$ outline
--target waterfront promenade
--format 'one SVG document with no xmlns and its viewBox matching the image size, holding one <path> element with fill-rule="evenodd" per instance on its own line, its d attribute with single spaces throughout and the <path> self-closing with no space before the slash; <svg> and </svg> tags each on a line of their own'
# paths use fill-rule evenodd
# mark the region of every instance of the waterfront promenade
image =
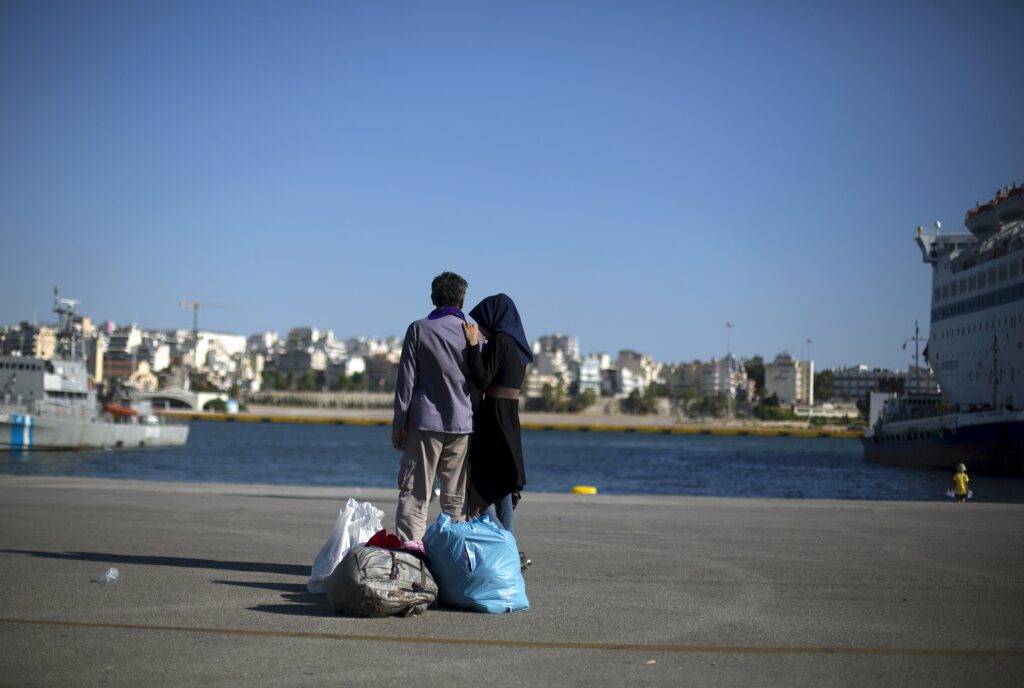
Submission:
<svg viewBox="0 0 1024 688">
<path fill-rule="evenodd" d="M 309 566 L 347 496 L 375 502 L 393 519 L 393 490 L 147 482 L 0 476 L 0 683 L 7 685 L 449 685 L 908 685 L 912 686 L 1017 685 L 1024 663 L 1024 554 L 1019 547 L 1024 505 L 805 501 L 527 494 L 516 518 L 521 545 L 536 562 L 527 572 L 529 612 L 495 616 L 440 609 L 409 619 L 356 619 L 333 616 L 322 597 L 305 593 Z M 89 581 L 113 565 L 121 578 L 108 586 Z"/>
</svg>

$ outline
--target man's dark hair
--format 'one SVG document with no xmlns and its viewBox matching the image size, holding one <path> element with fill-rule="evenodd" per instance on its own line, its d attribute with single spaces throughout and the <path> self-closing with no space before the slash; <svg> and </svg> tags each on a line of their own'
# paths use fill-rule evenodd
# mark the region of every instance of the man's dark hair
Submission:
<svg viewBox="0 0 1024 688">
<path fill-rule="evenodd" d="M 468 289 L 468 282 L 458 274 L 451 272 L 444 272 L 433 279 L 431 287 L 431 301 L 437 307 L 461 307 Z"/>
</svg>

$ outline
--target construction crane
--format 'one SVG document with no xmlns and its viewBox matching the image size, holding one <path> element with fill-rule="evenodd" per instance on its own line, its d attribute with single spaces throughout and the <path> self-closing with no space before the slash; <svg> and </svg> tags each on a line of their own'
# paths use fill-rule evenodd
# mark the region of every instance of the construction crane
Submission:
<svg viewBox="0 0 1024 688">
<path fill-rule="evenodd" d="M 197 301 L 179 300 L 179 308 L 191 308 L 193 312 L 192 343 L 192 356 L 193 367 L 196 367 L 196 356 L 198 341 L 198 320 L 200 307 L 206 305 Z"/>
<path fill-rule="evenodd" d="M 195 301 L 179 300 L 179 308 L 191 308 L 193 312 L 192 341 L 192 366 L 194 370 L 200 367 L 197 359 L 198 343 L 198 321 L 200 308 L 208 308 L 213 307 L 217 308 L 226 307 L 220 304 L 215 304 Z"/>
</svg>

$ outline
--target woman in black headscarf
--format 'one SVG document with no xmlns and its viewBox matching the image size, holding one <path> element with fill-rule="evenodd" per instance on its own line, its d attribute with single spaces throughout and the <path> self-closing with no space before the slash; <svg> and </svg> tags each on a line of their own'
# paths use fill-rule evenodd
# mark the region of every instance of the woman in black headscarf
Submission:
<svg viewBox="0 0 1024 688">
<path fill-rule="evenodd" d="M 524 468 L 518 407 L 519 392 L 525 376 L 526 367 L 533 359 L 516 306 L 506 294 L 499 294 L 485 298 L 468 313 L 478 324 L 464 324 L 468 347 L 467 360 L 473 384 L 485 394 L 475 418 L 474 431 L 469 453 L 471 493 L 470 498 L 470 515 L 475 517 L 494 504 L 498 519 L 506 530 L 512 530 L 513 509 L 526 482 Z M 486 346 L 480 350 L 477 329 L 487 340 Z"/>
</svg>

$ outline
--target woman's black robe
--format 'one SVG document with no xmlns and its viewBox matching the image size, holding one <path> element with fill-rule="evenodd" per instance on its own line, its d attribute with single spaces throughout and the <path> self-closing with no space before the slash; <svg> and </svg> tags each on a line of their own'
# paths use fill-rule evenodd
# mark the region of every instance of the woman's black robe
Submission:
<svg viewBox="0 0 1024 688">
<path fill-rule="evenodd" d="M 521 440 L 518 400 L 486 396 L 476 413 L 469 455 L 471 484 L 487 504 L 494 503 L 509 493 L 520 491 L 526 483 Z M 522 363 L 516 341 L 508 335 L 499 332 L 487 344 L 481 352 L 478 347 L 467 346 L 467 361 L 472 382 L 480 391 L 492 386 L 499 386 L 520 390 L 527 369 Z"/>
</svg>

